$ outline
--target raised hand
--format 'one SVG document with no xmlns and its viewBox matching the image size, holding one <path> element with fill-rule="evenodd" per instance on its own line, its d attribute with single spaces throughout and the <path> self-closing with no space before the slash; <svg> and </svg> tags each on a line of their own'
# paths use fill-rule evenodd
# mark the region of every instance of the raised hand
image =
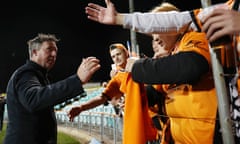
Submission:
<svg viewBox="0 0 240 144">
<path fill-rule="evenodd" d="M 116 11 L 113 3 L 109 0 L 105 0 L 106 6 L 107 6 L 106 8 L 97 4 L 91 3 L 89 3 L 87 7 L 85 9 L 86 14 L 88 15 L 88 19 L 99 22 L 100 23 L 105 24 L 112 25 L 116 24 L 116 17 L 115 19 L 117 12 L 118 11 Z"/>
<path fill-rule="evenodd" d="M 100 61 L 95 57 L 88 57 L 84 59 L 83 58 L 82 62 L 77 71 L 77 74 L 83 84 L 84 84 L 89 81 L 89 80 L 96 71 L 100 68 L 100 64 L 99 63 Z"/>
</svg>

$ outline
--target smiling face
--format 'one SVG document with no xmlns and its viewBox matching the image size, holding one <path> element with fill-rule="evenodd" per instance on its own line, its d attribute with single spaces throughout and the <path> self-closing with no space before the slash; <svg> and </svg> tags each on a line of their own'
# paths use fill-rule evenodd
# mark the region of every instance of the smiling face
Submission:
<svg viewBox="0 0 240 144">
<path fill-rule="evenodd" d="M 178 36 L 174 35 L 170 35 L 158 34 L 152 34 L 152 39 L 153 37 L 152 44 L 153 49 L 154 53 L 154 57 L 152 58 L 158 58 L 160 57 L 169 55 L 171 53 L 172 49 L 174 49 L 176 41 Z"/>
<path fill-rule="evenodd" d="M 54 65 L 56 61 L 57 53 L 58 49 L 55 42 L 53 41 L 45 41 L 40 45 L 39 49 L 33 49 L 32 52 L 31 60 L 35 62 L 44 68 L 48 70 L 50 70 Z"/>
<path fill-rule="evenodd" d="M 153 48 L 154 54 L 153 58 L 157 58 L 169 55 L 171 52 L 175 47 L 175 45 L 179 36 L 180 35 L 175 35 L 157 34 L 152 34 L 152 38 L 153 38 L 152 42 L 152 46 Z M 170 3 L 166 2 L 162 2 L 159 6 L 154 7 L 150 12 L 155 13 L 162 12 L 175 11 L 179 11 L 179 9 L 177 7 Z"/>
</svg>

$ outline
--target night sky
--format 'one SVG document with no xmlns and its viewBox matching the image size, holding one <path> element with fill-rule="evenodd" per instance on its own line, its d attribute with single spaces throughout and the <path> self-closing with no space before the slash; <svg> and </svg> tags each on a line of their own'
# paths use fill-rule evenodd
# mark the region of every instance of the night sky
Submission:
<svg viewBox="0 0 240 144">
<path fill-rule="evenodd" d="M 60 80 L 76 72 L 78 66 L 81 62 L 82 58 L 89 56 L 95 56 L 100 59 L 102 68 L 95 73 L 91 80 L 94 82 L 99 82 L 108 80 L 112 62 L 108 52 L 108 46 L 112 43 L 119 42 L 126 45 L 126 42 L 130 40 L 130 31 L 119 26 L 110 26 L 104 25 L 88 20 L 84 9 L 88 2 L 92 2 L 104 5 L 104 0 L 36 0 L 32 1 L 10 0 L 7 1 L 3 0 L 0 5 L 0 76 L 0 92 L 5 92 L 6 86 L 9 79 L 14 70 L 24 63 L 28 58 L 27 41 L 37 35 L 37 33 L 49 33 L 54 34 L 61 40 L 58 44 L 59 51 L 56 64 L 50 73 L 53 82 Z M 147 36 L 143 34 L 137 33 L 137 41 L 141 52 L 150 56 L 153 54 L 151 46 L 151 37 Z M 135 11 L 144 12 L 148 11 L 161 2 L 163 0 L 135 0 Z M 200 1 L 192 0 L 169 0 L 182 10 L 190 10 L 196 8 L 201 7 Z M 128 12 L 128 0 L 112 0 L 118 12 Z M 225 0 L 217 0 L 219 2 Z"/>
</svg>

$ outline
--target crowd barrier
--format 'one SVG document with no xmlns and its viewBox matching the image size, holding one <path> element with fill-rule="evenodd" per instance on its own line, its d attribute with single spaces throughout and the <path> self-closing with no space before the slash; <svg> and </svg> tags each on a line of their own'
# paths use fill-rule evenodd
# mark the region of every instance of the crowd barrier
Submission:
<svg viewBox="0 0 240 144">
<path fill-rule="evenodd" d="M 99 137 L 99 141 L 103 143 L 107 140 L 106 139 L 110 140 L 115 144 L 121 143 L 122 139 L 122 119 L 118 116 L 114 114 L 111 114 L 103 112 L 88 112 L 88 111 L 80 114 L 79 116 L 75 117 L 73 122 L 70 122 L 66 113 L 62 112 L 56 112 L 56 116 L 58 124 L 58 125 L 62 125 L 66 127 L 73 128 L 86 131 L 91 135 L 98 135 Z"/>
</svg>

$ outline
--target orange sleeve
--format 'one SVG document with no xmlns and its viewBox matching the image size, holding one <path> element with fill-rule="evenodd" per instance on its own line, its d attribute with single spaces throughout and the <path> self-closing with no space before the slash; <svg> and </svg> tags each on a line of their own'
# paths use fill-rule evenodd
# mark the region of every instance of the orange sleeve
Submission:
<svg viewBox="0 0 240 144">
<path fill-rule="evenodd" d="M 121 81 L 122 77 L 122 75 L 119 71 L 108 83 L 106 87 L 103 92 L 103 94 L 107 96 L 109 100 L 113 98 L 113 97 L 120 98 L 123 94 L 120 90 Z"/>
<path fill-rule="evenodd" d="M 125 77 L 122 79 L 122 83 L 120 88 L 125 94 L 125 102 L 124 117 L 123 138 L 123 144 L 145 144 L 149 140 L 156 140 L 157 136 L 157 131 L 153 124 L 153 123 L 150 116 L 148 112 L 148 106 L 146 94 L 144 85 L 133 81 L 130 73 L 125 73 Z"/>
</svg>

